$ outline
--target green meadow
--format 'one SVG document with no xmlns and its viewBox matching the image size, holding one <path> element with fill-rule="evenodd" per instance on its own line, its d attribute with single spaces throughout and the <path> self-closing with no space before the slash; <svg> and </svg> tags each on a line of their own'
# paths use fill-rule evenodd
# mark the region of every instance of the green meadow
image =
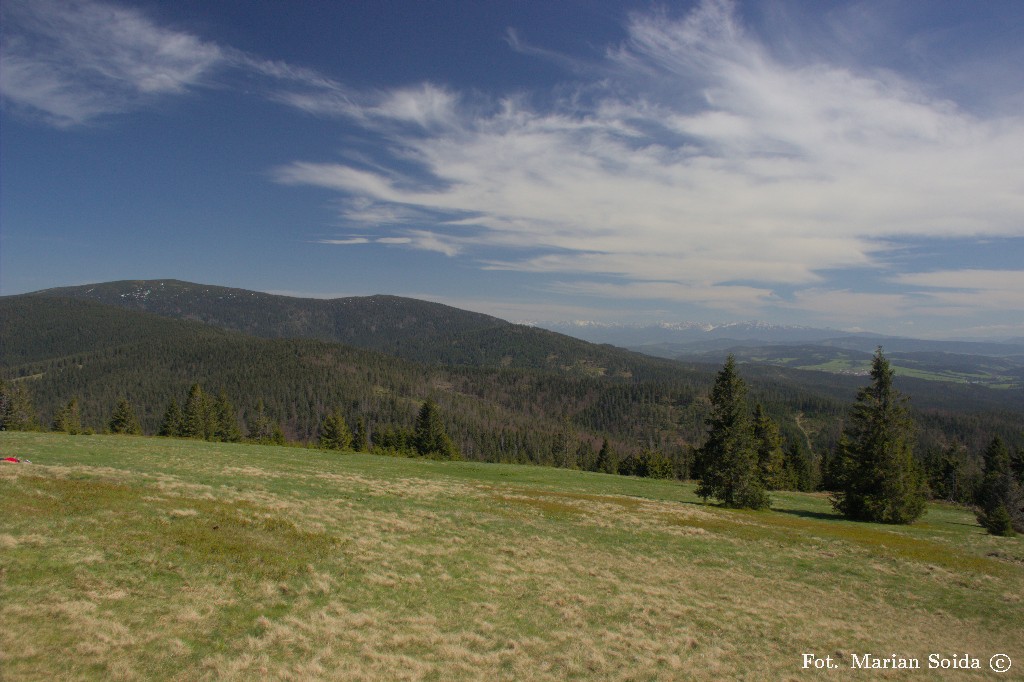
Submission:
<svg viewBox="0 0 1024 682">
<path fill-rule="evenodd" d="M 986 536 L 969 510 L 932 504 L 923 520 L 906 528 L 848 522 L 836 516 L 823 494 L 774 493 L 772 512 L 737 512 L 702 503 L 689 484 L 536 467 L 415 460 L 311 450 L 150 438 L 0 432 L 0 455 L 27 458 L 32 464 L 0 464 L 0 627 L 0 680 L 320 680 L 529 680 L 1022 679 L 1024 671 L 1024 539 Z M 850 670 L 852 654 L 917 658 L 925 669 L 913 672 Z M 926 669 L 932 655 L 978 658 L 982 670 Z M 802 668 L 804 653 L 833 659 L 841 668 L 829 671 Z M 1002 676 L 989 671 L 989 658 L 999 652 L 1011 656 L 1014 667 Z"/>
</svg>

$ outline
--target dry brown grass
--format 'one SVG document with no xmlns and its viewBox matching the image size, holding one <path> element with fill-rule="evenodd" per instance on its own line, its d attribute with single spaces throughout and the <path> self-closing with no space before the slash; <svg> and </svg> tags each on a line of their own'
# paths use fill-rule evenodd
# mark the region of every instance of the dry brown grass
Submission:
<svg viewBox="0 0 1024 682">
<path fill-rule="evenodd" d="M 0 504 L 9 522 L 0 537 L 0 614 L 7 636 L 0 660 L 6 679 L 359 680 L 635 680 L 804 679 L 816 673 L 799 669 L 804 651 L 849 662 L 851 653 L 926 657 L 928 653 L 988 655 L 1004 650 L 1024 665 L 1024 542 L 980 536 L 962 511 L 935 510 L 931 528 L 893 529 L 830 519 L 820 498 L 793 497 L 803 513 L 738 513 L 689 502 L 680 486 L 536 469 L 491 468 L 312 453 L 303 458 L 271 448 L 237 448 L 136 439 L 75 439 L 41 435 L 19 441 L 19 448 L 35 445 L 37 466 L 0 469 Z M 495 470 L 510 480 L 487 478 Z"/>
</svg>

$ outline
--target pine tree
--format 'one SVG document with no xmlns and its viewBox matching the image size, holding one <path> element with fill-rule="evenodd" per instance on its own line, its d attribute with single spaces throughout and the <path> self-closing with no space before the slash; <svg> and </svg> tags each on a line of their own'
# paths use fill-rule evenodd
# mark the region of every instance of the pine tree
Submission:
<svg viewBox="0 0 1024 682">
<path fill-rule="evenodd" d="M 209 400 L 199 384 L 195 383 L 191 388 L 183 412 L 181 427 L 181 435 L 186 438 L 207 439 L 212 434 L 210 414 Z"/>
<path fill-rule="evenodd" d="M 755 408 L 753 426 L 754 446 L 756 450 L 759 474 L 762 487 L 768 490 L 782 490 L 792 487 L 787 477 L 785 467 L 785 454 L 783 448 L 783 440 L 778 426 L 765 411 L 761 404 L 757 404 Z"/>
<path fill-rule="evenodd" d="M 631 452 L 617 462 L 615 474 L 625 476 L 636 476 L 641 477 L 645 475 L 644 471 L 637 455 Z"/>
<path fill-rule="evenodd" d="M 249 414 L 246 425 L 247 431 L 247 438 L 251 441 L 263 444 L 272 442 L 273 428 L 273 424 L 266 414 L 265 405 L 263 400 L 259 398 L 255 410 Z"/>
<path fill-rule="evenodd" d="M 553 466 L 565 468 L 568 466 L 569 457 L 567 436 L 565 431 L 561 430 L 555 434 L 551 444 L 550 455 L 550 459 Z"/>
<path fill-rule="evenodd" d="M 785 466 L 789 480 L 791 480 L 793 489 L 804 492 L 808 492 L 814 490 L 817 484 L 814 463 L 810 456 L 805 450 L 800 440 L 794 440 L 788 444 L 785 450 Z"/>
<path fill-rule="evenodd" d="M 674 470 L 673 461 L 658 450 L 646 449 L 640 453 L 641 469 L 644 476 L 657 479 L 668 479 L 674 477 Z"/>
<path fill-rule="evenodd" d="M 413 446 L 419 455 L 438 459 L 451 460 L 458 460 L 460 456 L 456 447 L 449 437 L 442 421 L 439 410 L 433 400 L 429 399 L 424 402 L 419 412 L 416 420 L 413 437 Z"/>
<path fill-rule="evenodd" d="M 711 394 L 711 414 L 704 420 L 709 429 L 708 437 L 700 451 L 702 477 L 696 492 L 704 499 L 715 498 L 730 507 L 760 509 L 768 507 L 771 501 L 762 486 L 746 399 L 747 387 L 736 371 L 734 356 L 730 354 L 718 375 Z"/>
<path fill-rule="evenodd" d="M 237 442 L 241 440 L 241 434 L 238 424 L 237 415 L 225 391 L 221 390 L 212 406 L 211 414 L 214 427 L 212 435 L 213 440 L 224 442 Z"/>
<path fill-rule="evenodd" d="M 119 434 L 136 435 L 141 434 L 141 427 L 129 401 L 123 398 L 118 403 L 116 407 L 109 423 L 110 433 Z"/>
<path fill-rule="evenodd" d="M 39 424 L 37 416 L 27 391 L 22 382 L 7 384 L 0 382 L 0 430 L 17 431 L 34 431 L 39 429 Z"/>
<path fill-rule="evenodd" d="M 913 424 L 908 413 L 907 400 L 893 388 L 894 373 L 879 347 L 875 354 L 871 370 L 872 384 L 860 390 L 840 441 L 836 465 L 837 489 L 831 500 L 835 509 L 851 519 L 888 523 L 911 523 L 925 512 L 925 486 L 922 473 L 912 454 Z"/>
<path fill-rule="evenodd" d="M 352 449 L 357 452 L 363 452 L 367 451 L 368 443 L 367 431 L 364 419 L 361 416 L 357 418 L 355 430 L 353 434 Z"/>
<path fill-rule="evenodd" d="M 604 438 L 600 449 L 594 462 L 594 466 L 593 471 L 604 473 L 617 473 L 619 462 L 618 457 L 612 448 L 607 438 Z"/>
<path fill-rule="evenodd" d="M 1011 457 L 1011 468 L 1018 483 L 1022 486 L 1024 486 L 1024 447 L 1019 447 L 1015 449 L 1014 453 Z"/>
<path fill-rule="evenodd" d="M 993 535 L 1013 535 L 1014 531 L 1024 533 L 1024 490 L 1017 480 L 1012 467 L 1010 453 L 1000 438 L 996 436 L 984 452 L 984 476 L 978 498 L 977 520 Z"/>
<path fill-rule="evenodd" d="M 59 409 L 55 415 L 53 425 L 53 430 L 73 435 L 82 433 L 79 405 L 77 398 L 73 398 L 65 406 Z"/>
<path fill-rule="evenodd" d="M 183 416 L 180 408 L 176 400 L 172 398 L 167 407 L 158 432 L 158 436 L 173 437 L 181 437 Z"/>
<path fill-rule="evenodd" d="M 325 416 L 321 428 L 319 440 L 319 446 L 324 449 L 341 450 L 346 450 L 350 448 L 352 440 L 352 435 L 343 417 L 339 412 L 336 411 Z"/>
<path fill-rule="evenodd" d="M 589 440 L 582 440 L 576 449 L 575 457 L 578 467 L 585 471 L 597 471 L 596 463 L 597 455 L 592 444 Z"/>
</svg>

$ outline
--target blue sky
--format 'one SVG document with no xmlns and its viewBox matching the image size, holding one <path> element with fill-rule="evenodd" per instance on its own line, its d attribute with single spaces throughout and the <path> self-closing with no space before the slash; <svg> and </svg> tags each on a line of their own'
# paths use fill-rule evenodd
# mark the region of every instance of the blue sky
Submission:
<svg viewBox="0 0 1024 682">
<path fill-rule="evenodd" d="M 127 2 L 3 0 L 0 50 L 0 293 L 119 279 L 173 278 L 315 297 L 387 293 L 435 300 L 513 320 L 728 321 L 751 319 L 927 337 L 1024 336 L 1024 118 L 1024 1 L 750 2 L 370 2 L 198 0 Z"/>
</svg>

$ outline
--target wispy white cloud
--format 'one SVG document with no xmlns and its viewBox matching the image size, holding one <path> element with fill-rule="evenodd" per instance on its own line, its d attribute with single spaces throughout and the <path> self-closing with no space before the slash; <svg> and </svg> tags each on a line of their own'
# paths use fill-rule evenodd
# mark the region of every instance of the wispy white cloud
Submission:
<svg viewBox="0 0 1024 682">
<path fill-rule="evenodd" d="M 1024 148 L 1024 116 L 982 119 L 892 73 L 861 72 L 819 61 L 784 62 L 774 57 L 768 45 L 741 25 L 731 1 L 708 0 L 680 20 L 662 14 L 633 16 L 627 42 L 609 51 L 600 81 L 580 84 L 579 94 L 540 110 L 513 96 L 487 111 L 463 105 L 458 95 L 428 86 L 402 90 L 332 112 L 372 127 L 399 120 L 417 124 L 416 131 L 389 130 L 387 139 L 396 163 L 393 170 L 334 163 L 295 162 L 276 171 L 279 181 L 330 188 L 360 201 L 343 205 L 341 218 L 356 225 L 369 215 L 425 210 L 438 216 L 432 231 L 456 240 L 458 254 L 501 252 L 501 257 L 479 255 L 481 268 L 619 278 L 617 284 L 579 282 L 562 288 L 603 296 L 649 298 L 737 308 L 782 304 L 773 291 L 780 287 L 811 286 L 785 304 L 813 312 L 869 313 L 876 304 L 905 312 L 922 298 L 833 289 L 824 281 L 830 271 L 854 268 L 883 272 L 893 239 L 996 236 L 1024 237 L 1024 164 L 1017 150 Z M 423 168 L 422 180 L 396 169 Z M 515 33 L 509 34 L 510 45 L 525 50 Z"/>
<path fill-rule="evenodd" d="M 317 240 L 313 243 L 332 245 L 355 245 L 372 243 L 370 239 L 363 237 L 349 237 L 351 238 L 335 239 L 323 239 Z"/>
<path fill-rule="evenodd" d="M 875 293 L 815 288 L 810 288 L 796 292 L 793 302 L 788 306 L 802 311 L 814 313 L 817 318 L 835 324 L 848 325 L 855 324 L 868 320 L 897 320 L 909 317 L 912 312 L 918 312 L 919 301 L 910 296 L 900 293 Z"/>
<path fill-rule="evenodd" d="M 277 183 L 321 187 L 339 194 L 338 211 L 346 237 L 316 240 L 326 245 L 382 244 L 469 258 L 481 269 L 538 273 L 548 291 L 613 299 L 683 302 L 749 315 L 768 309 L 802 311 L 843 323 L 888 315 L 895 319 L 922 311 L 942 316 L 982 308 L 1022 309 L 1020 271 L 965 270 L 895 274 L 888 255 L 900 244 L 940 237 L 1024 239 L 1024 116 L 1017 112 L 984 118 L 905 77 L 800 51 L 799 40 L 780 52 L 771 35 L 758 35 L 742 24 L 731 0 L 706 0 L 685 16 L 640 12 L 629 18 L 626 41 L 607 50 L 603 62 L 585 64 L 527 43 L 513 30 L 505 38 L 512 50 L 560 64 L 578 80 L 532 100 L 528 92 L 491 101 L 432 82 L 363 92 L 314 70 L 249 54 L 155 22 L 142 11 L 90 0 L 7 0 L 4 4 L 0 88 L 6 104 L 66 128 L 227 82 L 232 69 L 257 78 L 265 96 L 295 109 L 362 129 L 380 142 L 373 156 L 331 162 L 298 160 L 271 171 Z M 872 287 L 833 283 L 833 273 L 852 269 L 871 274 Z M 842 40 L 850 43 L 856 24 L 842 25 Z"/>
<path fill-rule="evenodd" d="M 431 251 L 441 253 L 447 256 L 456 256 L 461 250 L 460 245 L 447 237 L 424 230 L 409 230 L 406 236 L 381 237 L 375 238 L 360 237 L 328 238 L 315 240 L 313 243 L 338 246 L 345 246 L 371 244 L 400 245 L 423 251 Z"/>
<path fill-rule="evenodd" d="M 76 0 L 58 2 L 54 0 L 9 0 L 3 4 L 3 44 L 0 62 L 0 92 L 9 103 L 40 114 L 53 125 L 67 127 L 87 122 L 101 115 L 138 108 L 156 96 L 182 93 L 203 82 L 227 58 L 223 50 L 192 35 L 158 26 L 137 10 L 99 3 Z"/>
<path fill-rule="evenodd" d="M 1018 312 L 1024 310 L 1024 270 L 998 270 L 964 269 L 900 274 L 891 279 L 896 283 L 916 287 L 923 298 L 933 304 L 948 309 L 957 309 L 967 312 L 988 309 Z"/>
<path fill-rule="evenodd" d="M 220 74 L 233 70 L 264 77 L 268 81 L 267 96 L 278 99 L 297 98 L 290 103 L 300 107 L 298 91 L 315 91 L 320 101 L 332 96 L 344 102 L 345 90 L 341 84 L 311 69 L 263 58 L 206 40 L 185 31 L 160 26 L 140 9 L 91 0 L 6 0 L 2 5 L 2 41 L 0 45 L 0 93 L 7 104 L 62 129 L 90 123 L 101 116 L 129 112 L 149 105 L 161 97 L 183 95 L 198 88 L 218 86 Z"/>
<path fill-rule="evenodd" d="M 905 284 L 947 289 L 994 290 L 1006 289 L 1019 292 L 1024 303 L 1024 270 L 1004 270 L 960 269 L 900 274 L 891 278 L 895 282 Z"/>
</svg>

